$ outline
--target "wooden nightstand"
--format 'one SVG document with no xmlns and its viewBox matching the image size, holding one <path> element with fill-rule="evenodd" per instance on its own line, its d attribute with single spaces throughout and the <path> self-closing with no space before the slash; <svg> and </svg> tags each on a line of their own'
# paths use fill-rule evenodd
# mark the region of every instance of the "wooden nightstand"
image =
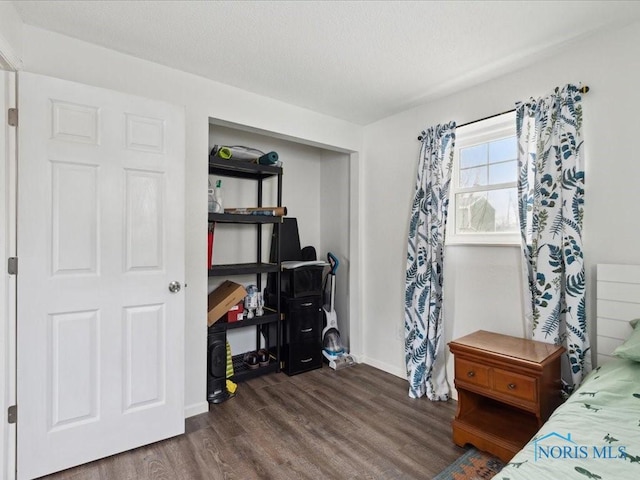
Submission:
<svg viewBox="0 0 640 480">
<path fill-rule="evenodd" d="M 479 449 L 494 454 L 506 463 L 528 442 L 561 402 L 560 362 L 564 347 L 483 331 L 478 331 L 449 343 L 450 350 L 455 356 L 455 386 L 458 392 L 458 407 L 453 423 L 453 441 L 460 446 L 470 443 Z"/>
</svg>

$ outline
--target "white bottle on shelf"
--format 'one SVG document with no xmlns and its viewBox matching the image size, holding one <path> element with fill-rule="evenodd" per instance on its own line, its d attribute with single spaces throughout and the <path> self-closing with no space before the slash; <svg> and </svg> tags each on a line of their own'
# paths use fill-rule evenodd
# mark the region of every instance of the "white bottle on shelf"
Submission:
<svg viewBox="0 0 640 480">
<path fill-rule="evenodd" d="M 222 180 L 217 180 L 215 188 L 213 194 L 213 213 L 224 213 L 223 201 L 222 186 Z"/>
<path fill-rule="evenodd" d="M 211 184 L 211 180 L 209 180 L 208 189 L 208 213 L 215 213 L 215 202 L 214 189 Z"/>
</svg>

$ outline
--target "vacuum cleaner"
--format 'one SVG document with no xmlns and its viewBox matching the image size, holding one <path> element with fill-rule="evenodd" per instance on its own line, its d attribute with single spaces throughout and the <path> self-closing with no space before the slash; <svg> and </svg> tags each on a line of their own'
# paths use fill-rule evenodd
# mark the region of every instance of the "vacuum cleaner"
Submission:
<svg viewBox="0 0 640 480">
<path fill-rule="evenodd" d="M 328 286 L 328 304 L 323 305 L 323 310 L 325 322 L 325 326 L 322 331 L 323 355 L 328 361 L 331 369 L 338 370 L 348 367 L 356 363 L 355 358 L 346 351 L 342 343 L 338 328 L 337 317 L 335 309 L 335 280 L 339 262 L 336 256 L 329 252 L 327 255 L 327 260 L 330 265 L 330 270 L 326 276 L 323 290 L 326 301 Z"/>
</svg>

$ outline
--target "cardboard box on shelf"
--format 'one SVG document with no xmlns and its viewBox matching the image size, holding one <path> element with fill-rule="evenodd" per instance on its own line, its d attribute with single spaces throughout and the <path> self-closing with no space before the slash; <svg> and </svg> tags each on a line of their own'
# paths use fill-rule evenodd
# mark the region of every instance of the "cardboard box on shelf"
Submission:
<svg viewBox="0 0 640 480">
<path fill-rule="evenodd" d="M 208 295 L 208 313 L 207 320 L 208 326 L 212 325 L 227 313 L 233 307 L 239 303 L 247 294 L 246 290 L 243 285 L 227 280 Z"/>
<path fill-rule="evenodd" d="M 227 313 L 227 322 L 234 322 L 243 320 L 244 316 L 244 301 L 241 301 L 230 309 Z"/>
</svg>

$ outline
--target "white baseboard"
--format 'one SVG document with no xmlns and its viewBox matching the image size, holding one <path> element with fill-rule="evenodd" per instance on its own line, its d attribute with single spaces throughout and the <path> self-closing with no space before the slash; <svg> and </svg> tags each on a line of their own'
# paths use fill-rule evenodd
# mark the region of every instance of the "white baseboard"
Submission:
<svg viewBox="0 0 640 480">
<path fill-rule="evenodd" d="M 457 390 L 453 387 L 451 389 L 451 397 L 452 399 L 457 401 L 458 399 L 458 394 Z"/>
<path fill-rule="evenodd" d="M 403 368 L 391 365 L 377 360 L 362 356 L 363 357 L 358 357 L 359 363 L 364 363 L 401 378 L 406 380 L 406 373 Z M 452 399 L 457 401 L 458 397 L 457 390 L 451 386 L 451 390 L 450 394 Z"/>
<path fill-rule="evenodd" d="M 402 367 L 399 367 L 364 356 L 360 356 L 362 357 L 357 357 L 360 362 L 370 365 L 383 371 L 404 379 L 406 379 L 406 373 Z"/>
<path fill-rule="evenodd" d="M 186 406 L 184 410 L 185 414 L 185 419 L 199 414 L 208 412 L 209 406 L 208 402 L 204 401 L 206 402 L 202 402 Z"/>
</svg>

